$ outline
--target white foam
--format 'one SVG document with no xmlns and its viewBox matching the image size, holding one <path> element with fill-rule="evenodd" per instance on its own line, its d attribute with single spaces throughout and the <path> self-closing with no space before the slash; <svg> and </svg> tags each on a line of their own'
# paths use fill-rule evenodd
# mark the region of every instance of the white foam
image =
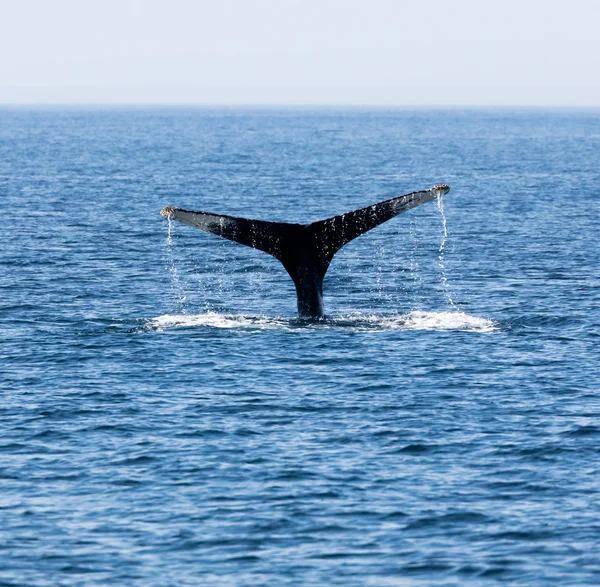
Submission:
<svg viewBox="0 0 600 587">
<path fill-rule="evenodd" d="M 195 315 L 164 315 L 150 319 L 148 323 L 150 327 L 160 331 L 173 328 L 200 327 L 231 329 L 272 330 L 325 329 L 337 329 L 367 331 L 394 330 L 420 330 L 439 331 L 450 330 L 486 333 L 497 330 L 497 325 L 491 320 L 466 314 L 462 312 L 436 312 L 414 311 L 407 314 L 388 316 L 353 314 L 345 316 L 334 316 L 322 321 L 309 322 L 283 318 L 275 318 L 263 316 L 230 315 L 211 312 Z"/>
<path fill-rule="evenodd" d="M 228 315 L 211 312 L 195 315 L 163 315 L 149 320 L 150 325 L 158 330 L 163 330 L 171 328 L 192 327 L 238 328 L 277 329 L 289 324 L 289 320 L 257 316 L 232 315 Z"/>
<path fill-rule="evenodd" d="M 497 329 L 497 325 L 492 321 L 488 319 L 469 315 L 459 311 L 451 312 L 436 312 L 414 311 L 403 317 L 403 328 L 410 330 L 455 330 L 485 332 L 491 332 Z"/>
</svg>

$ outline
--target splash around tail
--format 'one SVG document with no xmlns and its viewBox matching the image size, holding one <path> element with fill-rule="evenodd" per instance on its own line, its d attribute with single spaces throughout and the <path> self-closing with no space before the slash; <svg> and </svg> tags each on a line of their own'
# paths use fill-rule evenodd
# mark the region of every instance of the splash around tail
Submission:
<svg viewBox="0 0 600 587">
<path fill-rule="evenodd" d="M 211 312 L 195 315 L 163 315 L 145 321 L 144 328 L 160 331 L 181 328 L 200 328 L 237 329 L 254 331 L 275 330 L 302 332 L 306 330 L 335 330 L 356 332 L 405 331 L 457 331 L 487 334 L 499 331 L 499 325 L 490 319 L 473 316 L 460 312 L 413 311 L 407 314 L 377 315 L 350 314 L 329 317 L 325 320 L 309 321 L 279 317 L 226 314 Z"/>
<path fill-rule="evenodd" d="M 263 221 L 202 212 L 196 212 L 168 206 L 161 210 L 160 214 L 169 220 L 175 220 L 225 238 L 266 252 L 279 260 L 294 282 L 297 296 L 298 317 L 304 319 L 320 319 L 325 317 L 322 291 L 323 279 L 334 256 L 345 244 L 398 215 L 422 204 L 439 198 L 450 191 L 448 184 L 438 184 L 428 190 L 418 191 L 389 199 L 367 207 L 308 224 L 294 224 Z"/>
</svg>

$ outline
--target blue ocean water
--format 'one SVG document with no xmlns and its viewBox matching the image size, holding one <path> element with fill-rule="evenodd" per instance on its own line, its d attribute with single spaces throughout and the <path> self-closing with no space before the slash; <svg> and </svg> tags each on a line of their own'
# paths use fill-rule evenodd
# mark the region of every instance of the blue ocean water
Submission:
<svg viewBox="0 0 600 587">
<path fill-rule="evenodd" d="M 600 111 L 534 110 L 202 109 L 3 108 L 0 112 L 0 199 L 2 206 L 0 277 L 0 586 L 69 585 L 600 585 L 600 267 L 597 244 L 600 215 Z M 442 182 L 453 188 L 440 204 L 429 203 L 398 217 L 347 245 L 335 258 L 325 281 L 326 322 L 298 323 L 293 284 L 278 262 L 262 253 L 181 225 L 170 226 L 157 213 L 165 205 L 278 221 L 310 222 Z"/>
</svg>

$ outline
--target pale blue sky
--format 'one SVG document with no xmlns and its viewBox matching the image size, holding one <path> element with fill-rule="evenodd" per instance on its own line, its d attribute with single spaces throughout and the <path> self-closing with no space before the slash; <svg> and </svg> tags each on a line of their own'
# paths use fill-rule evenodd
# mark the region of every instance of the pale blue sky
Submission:
<svg viewBox="0 0 600 587">
<path fill-rule="evenodd" d="M 600 106 L 600 0 L 478 0 L 210 0 L 0 0 L 0 103 L 305 104 L 474 105 L 539 105 Z"/>
</svg>

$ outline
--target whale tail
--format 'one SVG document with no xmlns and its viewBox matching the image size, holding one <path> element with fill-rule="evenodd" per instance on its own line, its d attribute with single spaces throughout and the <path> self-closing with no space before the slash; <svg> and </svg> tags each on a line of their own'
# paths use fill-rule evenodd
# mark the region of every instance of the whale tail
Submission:
<svg viewBox="0 0 600 587">
<path fill-rule="evenodd" d="M 209 213 L 188 211 L 180 208 L 166 207 L 160 211 L 163 216 L 247 246 L 261 250 L 279 259 L 295 284 L 298 304 L 298 317 L 303 318 L 324 318 L 322 289 L 323 279 L 336 252 L 350 241 L 401 213 L 446 194 L 450 188 L 444 183 L 425 191 L 419 191 L 389 199 L 367 207 L 309 224 L 295 224 L 263 221 Z"/>
</svg>

